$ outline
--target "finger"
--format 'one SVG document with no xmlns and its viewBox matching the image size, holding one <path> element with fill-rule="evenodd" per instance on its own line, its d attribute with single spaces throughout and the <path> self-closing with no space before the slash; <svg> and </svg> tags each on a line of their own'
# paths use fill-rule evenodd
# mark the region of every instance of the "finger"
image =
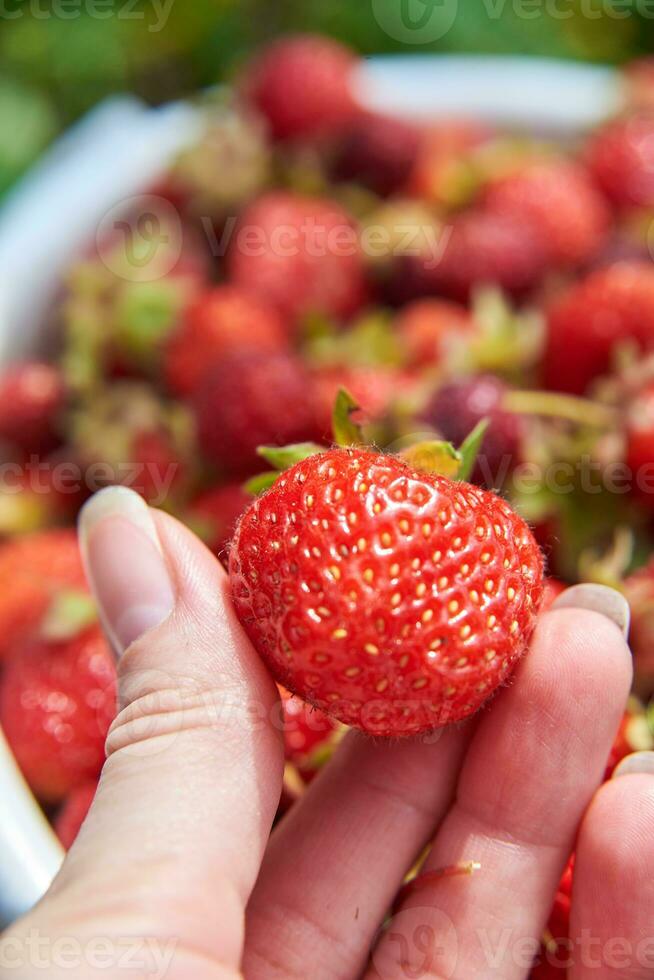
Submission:
<svg viewBox="0 0 654 980">
<path fill-rule="evenodd" d="M 282 759 L 281 740 L 270 719 L 277 692 L 233 617 L 222 567 L 195 537 L 170 517 L 152 512 L 135 493 L 115 487 L 95 497 L 82 517 L 81 535 L 88 571 L 108 634 L 120 656 L 118 667 L 120 710 L 107 739 L 108 757 L 92 810 L 44 905 L 35 914 L 51 933 L 67 935 L 81 923 L 80 929 L 148 937 L 163 946 L 175 936 L 175 951 L 167 977 L 230 975 L 238 969 L 242 952 L 243 911 L 257 874 L 280 794 Z"/>
<path fill-rule="evenodd" d="M 574 876 L 569 955 L 571 980 L 618 980 L 643 980 L 654 976 L 654 791 L 654 754 L 647 752 L 628 757 L 616 771 L 615 777 L 598 791 L 582 824 L 577 847 Z"/>
<path fill-rule="evenodd" d="M 565 608 L 546 613 L 540 621 L 532 645 L 513 686 L 504 691 L 480 724 L 465 761 L 454 805 L 435 840 L 426 868 L 431 871 L 461 862 L 477 861 L 481 868 L 471 877 L 450 877 L 426 882 L 423 889 L 414 891 L 373 957 L 373 975 L 387 979 L 404 977 L 400 958 L 408 959 L 413 968 L 422 968 L 425 977 L 485 978 L 500 977 L 504 980 L 525 977 L 546 920 L 560 874 L 570 853 L 578 823 L 599 782 L 628 694 L 631 677 L 631 659 L 626 643 L 615 623 L 596 612 Z M 431 935 L 427 969 L 424 936 Z M 419 932 L 423 942 L 410 944 Z M 458 948 L 454 948 L 452 936 L 458 936 Z"/>
<path fill-rule="evenodd" d="M 245 973 L 261 980 L 306 978 L 307 957 L 312 961 L 312 979 L 359 976 L 369 956 L 372 940 L 403 878 L 427 842 L 452 799 L 459 765 L 469 737 L 469 726 L 452 727 L 425 739 L 388 744 L 351 732 L 335 756 L 273 834 L 248 910 Z"/>
</svg>

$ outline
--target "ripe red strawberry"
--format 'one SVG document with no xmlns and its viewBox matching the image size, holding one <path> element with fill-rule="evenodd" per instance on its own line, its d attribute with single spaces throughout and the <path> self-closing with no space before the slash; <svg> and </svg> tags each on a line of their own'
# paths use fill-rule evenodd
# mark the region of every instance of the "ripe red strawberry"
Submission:
<svg viewBox="0 0 654 980">
<path fill-rule="evenodd" d="M 624 582 L 624 590 L 631 607 L 632 615 L 630 633 L 630 645 L 633 655 L 637 689 L 647 696 L 654 692 L 654 559 L 632 574 Z"/>
<path fill-rule="evenodd" d="M 54 366 L 38 362 L 29 362 L 8 368 L 0 377 L 0 440 L 5 441 L 15 450 L 27 453 L 44 454 L 53 449 L 59 441 L 57 430 L 58 416 L 64 406 L 65 388 L 61 372 Z"/>
<path fill-rule="evenodd" d="M 265 48 L 247 69 L 243 81 L 242 90 L 247 101 L 263 115 L 268 122 L 272 136 L 276 139 L 320 136 L 338 129 L 356 113 L 351 84 L 352 74 L 357 64 L 356 56 L 344 46 L 326 37 L 307 35 L 300 35 L 282 39 Z"/>
<path fill-rule="evenodd" d="M 423 413 L 424 420 L 438 431 L 442 437 L 459 446 L 482 419 L 487 418 L 490 423 L 482 443 L 473 475 L 473 481 L 492 487 L 500 486 L 504 479 L 519 462 L 521 457 L 521 443 L 524 427 L 524 418 L 502 408 L 502 401 L 508 390 L 504 382 L 492 375 L 479 375 L 474 377 L 457 380 L 438 388 Z"/>
<path fill-rule="evenodd" d="M 330 754 L 330 748 L 334 748 L 338 740 L 335 736 L 337 732 L 337 727 L 333 720 L 318 709 L 304 702 L 280 686 L 283 731 L 284 737 L 285 759 L 296 767 L 305 781 L 309 781 L 319 770 Z"/>
<path fill-rule="evenodd" d="M 489 210 L 502 215 L 509 215 L 532 226 L 543 238 L 549 263 L 560 267 L 577 266 L 590 260 L 601 248 L 609 227 L 609 212 L 607 204 L 592 182 L 587 172 L 579 164 L 563 159 L 530 160 L 517 169 L 490 182 L 483 193 L 483 204 Z"/>
<path fill-rule="evenodd" d="M 21 639 L 32 631 L 59 592 L 68 590 L 85 591 L 87 588 L 75 531 L 70 529 L 44 531 L 16 538 L 0 545 L 0 662 L 5 659 L 10 651 L 19 647 Z"/>
<path fill-rule="evenodd" d="M 565 980 L 567 973 L 566 966 L 570 957 L 570 949 L 567 941 L 569 936 L 570 922 L 572 882 L 574 867 L 574 855 L 566 867 L 557 891 L 546 929 L 545 939 L 540 953 L 538 966 L 534 967 L 530 975 L 530 980 Z"/>
<path fill-rule="evenodd" d="M 255 501 L 239 522 L 230 553 L 230 575 L 233 599 L 239 619 L 278 683 L 343 722 L 380 735 L 410 735 L 460 720 L 475 712 L 511 672 L 530 640 L 542 594 L 542 557 L 527 527 L 500 498 L 467 484 L 416 471 L 398 458 L 358 449 L 333 449 L 302 461 L 280 476 L 269 492 Z"/>
<path fill-rule="evenodd" d="M 551 308 L 548 317 L 548 334 L 544 362 L 544 378 L 547 388 L 581 394 L 595 378 L 609 370 L 613 353 L 619 344 L 630 341 L 645 351 L 654 349 L 654 266 L 643 262 L 621 262 L 592 273 L 568 289 Z"/>
<path fill-rule="evenodd" d="M 451 218 L 448 223 L 449 234 L 439 261 L 434 262 L 433 256 L 427 264 L 422 257 L 409 256 L 399 264 L 397 275 L 399 280 L 395 292 L 400 299 L 410 299 L 426 295 L 441 294 L 459 301 L 467 301 L 473 288 L 483 285 L 494 285 L 511 294 L 521 295 L 536 285 L 546 271 L 547 257 L 542 237 L 532 226 L 509 215 L 498 214 L 479 209 L 466 212 Z"/>
<path fill-rule="evenodd" d="M 228 268 L 233 282 L 279 310 L 286 317 L 295 319 L 308 314 L 321 314 L 339 319 L 351 317 L 363 304 L 367 296 L 358 232 L 352 219 L 339 204 L 326 199 L 314 198 L 279 191 L 267 194 L 256 201 L 243 213 L 228 255 Z"/>
<path fill-rule="evenodd" d="M 402 189 L 411 174 L 422 135 L 420 128 L 412 123 L 397 118 L 367 114 L 355 120 L 340 139 L 332 166 L 332 175 L 336 180 L 356 182 L 368 187 L 379 195 L 385 197 Z"/>
<path fill-rule="evenodd" d="M 199 294 L 186 311 L 179 327 L 170 338 L 165 351 L 164 372 L 168 386 L 174 394 L 184 397 L 192 393 L 215 364 L 227 354 L 244 350 L 282 350 L 286 345 L 287 331 L 280 315 L 267 304 L 237 288 L 227 285 L 220 285 Z"/>
<path fill-rule="evenodd" d="M 74 842 L 90 808 L 97 790 L 97 780 L 89 780 L 74 788 L 64 802 L 60 810 L 55 817 L 53 826 L 56 834 L 64 848 L 68 851 Z"/>
<path fill-rule="evenodd" d="M 52 642 L 35 635 L 28 640 L 21 640 L 19 649 L 9 656 L 0 684 L 0 723 L 27 782 L 38 797 L 46 802 L 59 802 L 83 781 L 98 776 L 105 758 L 104 744 L 109 726 L 116 712 L 116 680 L 113 656 L 98 626 L 91 626 L 70 639 Z"/>
<path fill-rule="evenodd" d="M 625 417 L 626 453 L 626 462 L 631 471 L 632 487 L 641 501 L 650 508 L 654 508 L 654 382 L 648 382 L 628 404 Z"/>
<path fill-rule="evenodd" d="M 413 301 L 399 311 L 395 321 L 395 329 L 409 366 L 418 367 L 439 363 L 454 345 L 460 343 L 462 338 L 469 337 L 473 328 L 473 320 L 468 310 L 461 305 L 444 300 L 427 298 Z"/>
<path fill-rule="evenodd" d="M 654 206 L 654 114 L 650 112 L 639 112 L 609 122 L 592 136 L 587 147 L 587 162 L 599 185 L 614 204 L 621 208 Z"/>
<path fill-rule="evenodd" d="M 227 472 L 249 472 L 257 462 L 257 446 L 264 444 L 283 444 L 312 439 L 316 434 L 316 423 L 311 394 L 310 378 L 302 363 L 289 353 L 250 353 L 228 356 L 212 371 L 198 391 L 194 401 L 200 445 L 208 460 Z"/>
<path fill-rule="evenodd" d="M 226 558 L 237 520 L 251 502 L 251 496 L 245 491 L 241 482 L 234 482 L 215 487 L 202 493 L 192 501 L 186 513 L 186 519 L 215 555 L 222 559 Z"/>
</svg>

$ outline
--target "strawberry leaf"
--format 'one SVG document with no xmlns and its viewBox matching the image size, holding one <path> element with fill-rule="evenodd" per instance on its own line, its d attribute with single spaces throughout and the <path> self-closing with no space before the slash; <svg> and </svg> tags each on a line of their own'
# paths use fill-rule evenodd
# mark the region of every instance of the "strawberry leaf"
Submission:
<svg viewBox="0 0 654 980">
<path fill-rule="evenodd" d="M 487 430 L 490 422 L 489 418 L 484 418 L 477 424 L 464 441 L 459 448 L 459 453 L 461 460 L 461 464 L 456 478 L 461 481 L 467 481 L 470 477 L 472 473 Z"/>
<path fill-rule="evenodd" d="M 362 434 L 361 427 L 353 421 L 352 416 L 360 407 L 349 392 L 342 387 L 338 392 L 335 402 L 332 418 L 333 437 L 336 445 L 343 447 L 355 445 L 362 445 L 364 441 Z"/>
<path fill-rule="evenodd" d="M 257 448 L 257 453 L 278 471 L 284 471 L 297 463 L 314 455 L 325 451 L 325 447 L 309 442 L 282 446 L 261 446 Z"/>
<path fill-rule="evenodd" d="M 433 440 L 419 442 L 406 448 L 400 454 L 405 461 L 414 468 L 424 472 L 433 473 L 456 479 L 460 471 L 462 460 L 461 455 L 450 442 Z"/>
<path fill-rule="evenodd" d="M 266 492 L 275 483 L 279 476 L 279 472 L 272 470 L 257 475 L 248 480 L 243 486 L 246 493 L 256 497 Z"/>
</svg>

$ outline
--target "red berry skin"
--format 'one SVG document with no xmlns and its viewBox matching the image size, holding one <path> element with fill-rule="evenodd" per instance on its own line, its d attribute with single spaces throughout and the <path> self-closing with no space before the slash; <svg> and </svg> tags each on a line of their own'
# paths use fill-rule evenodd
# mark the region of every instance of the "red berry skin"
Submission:
<svg viewBox="0 0 654 980">
<path fill-rule="evenodd" d="M 351 77 L 358 60 L 348 48 L 326 37 L 306 35 L 283 38 L 267 47 L 249 67 L 243 80 L 242 91 L 245 98 L 267 121 L 272 137 L 277 140 L 323 136 L 340 128 L 357 113 L 351 87 Z"/>
<path fill-rule="evenodd" d="M 640 112 L 608 123 L 592 136 L 587 147 L 586 161 L 599 185 L 614 205 L 620 208 L 649 207 L 654 206 L 654 114 L 650 112 Z"/>
<path fill-rule="evenodd" d="M 337 319 L 347 319 L 359 310 L 368 297 L 357 229 L 352 219 L 339 204 L 326 199 L 314 198 L 283 192 L 272 192 L 252 203 L 242 215 L 227 257 L 228 271 L 235 285 L 259 297 L 265 303 L 274 307 L 287 319 L 296 320 L 309 314 L 320 314 Z"/>
<path fill-rule="evenodd" d="M 543 374 L 546 387 L 571 393 L 582 394 L 594 379 L 610 370 L 612 353 L 621 342 L 632 341 L 644 352 L 654 350 L 654 267 L 650 263 L 625 261 L 593 272 L 567 290 L 549 310 Z"/>
<path fill-rule="evenodd" d="M 408 736 L 458 721 L 474 713 L 510 674 L 530 640 L 542 594 L 542 558 L 527 526 L 501 499 L 477 488 L 413 470 L 400 459 L 357 449 L 334 449 L 305 460 L 281 475 L 271 490 L 252 504 L 238 525 L 230 556 L 231 593 L 239 620 L 278 683 L 339 720 L 377 735 Z"/>
<path fill-rule="evenodd" d="M 547 269 L 547 256 L 542 237 L 532 226 L 512 216 L 478 210 L 467 212 L 452 218 L 446 230 L 449 234 L 439 261 L 426 264 L 423 258 L 409 255 L 399 265 L 397 274 L 398 280 L 392 290 L 395 298 L 401 301 L 432 295 L 441 295 L 466 303 L 474 287 L 493 284 L 514 295 L 522 295 L 538 283 Z"/>
<path fill-rule="evenodd" d="M 0 545 L 0 663 L 15 650 L 20 648 L 19 641 L 32 631 L 60 590 L 88 591 L 75 531 L 71 529 L 54 529 L 14 538 Z"/>
<path fill-rule="evenodd" d="M 571 161 L 554 159 L 529 162 L 516 172 L 496 179 L 486 187 L 483 197 L 484 206 L 489 210 L 502 215 L 510 215 L 533 226 L 536 232 L 543 236 L 549 263 L 555 267 L 573 267 L 589 261 L 597 254 L 605 239 L 609 226 L 609 208 L 584 168 Z"/>
<path fill-rule="evenodd" d="M 285 760 L 294 764 L 307 782 L 317 773 L 318 769 L 313 761 L 314 754 L 329 741 L 336 729 L 334 721 L 325 714 L 280 687 L 285 756 Z"/>
<path fill-rule="evenodd" d="M 470 337 L 473 330 L 473 319 L 468 310 L 462 305 L 444 300 L 425 298 L 408 304 L 398 312 L 395 322 L 395 329 L 402 346 L 408 365 L 415 368 L 437 364 L 443 360 L 452 346 L 463 338 Z"/>
<path fill-rule="evenodd" d="M 65 800 L 53 823 L 54 829 L 63 847 L 69 850 L 77 836 L 95 796 L 97 789 L 97 780 L 89 780 L 76 787 Z"/>
<path fill-rule="evenodd" d="M 485 418 L 490 421 L 480 449 L 473 474 L 473 482 L 497 488 L 520 461 L 523 421 L 521 417 L 502 408 L 502 400 L 507 390 L 506 385 L 494 375 L 480 375 L 472 378 L 454 381 L 438 389 L 424 411 L 424 420 L 434 427 L 443 437 L 457 446 L 461 444 L 478 423 Z"/>
<path fill-rule="evenodd" d="M 402 188 L 407 182 L 412 172 L 421 138 L 421 131 L 419 127 L 400 119 L 369 114 L 358 118 L 342 137 L 336 151 L 332 172 L 334 179 L 342 181 L 351 181 L 363 184 L 382 197 L 386 197 Z"/>
<path fill-rule="evenodd" d="M 55 448 L 59 441 L 56 429 L 57 417 L 63 408 L 65 400 L 65 387 L 61 373 L 53 365 L 37 362 L 32 362 L 8 368 L 0 377 L 0 440 L 8 442 L 13 448 L 28 454 L 43 454 Z"/>
<path fill-rule="evenodd" d="M 99 628 L 95 625 L 67 641 L 47 642 L 38 637 L 21 641 L 20 651 L 9 657 L 0 686 L 0 724 L 24 775 L 37 798 L 50 803 L 59 802 L 81 782 L 98 776 L 105 757 L 104 745 L 109 726 L 116 713 L 116 678 L 113 656 Z"/>
<path fill-rule="evenodd" d="M 654 510 L 654 383 L 650 383 L 643 388 L 628 406 L 625 421 L 626 447 L 626 462 L 631 471 L 632 487 L 643 504 Z"/>
<path fill-rule="evenodd" d="M 187 397 L 195 390 L 217 362 L 226 355 L 246 350 L 274 351 L 284 349 L 287 343 L 287 328 L 279 314 L 267 304 L 241 290 L 229 285 L 219 285 L 200 294 L 187 309 L 180 325 L 168 342 L 164 358 L 164 372 L 169 389 L 178 396 Z"/>
<path fill-rule="evenodd" d="M 294 442 L 311 441 L 316 436 L 316 423 L 309 376 L 301 362 L 289 354 L 263 354 L 246 353 L 225 358 L 208 377 L 199 390 L 194 401 L 200 445 L 208 460 L 229 473 L 249 473 L 255 466 L 261 468 L 262 462 L 256 451 L 259 445 L 282 445 Z"/>
</svg>

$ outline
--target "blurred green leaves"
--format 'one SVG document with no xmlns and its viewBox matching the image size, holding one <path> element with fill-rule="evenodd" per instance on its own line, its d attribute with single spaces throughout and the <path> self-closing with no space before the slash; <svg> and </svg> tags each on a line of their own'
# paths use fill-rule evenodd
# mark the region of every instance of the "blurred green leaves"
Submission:
<svg viewBox="0 0 654 980">
<path fill-rule="evenodd" d="M 427 51 L 511 52 L 620 61 L 651 47 L 652 19 L 644 17 L 640 0 L 541 0 L 447 0 L 457 10 L 452 24 L 442 37 L 426 45 L 408 45 L 386 33 L 373 12 L 373 0 L 328 0 L 310 5 L 304 0 L 134 0 L 3 0 L 0 25 L 0 188 L 5 188 L 41 151 L 53 134 L 110 93 L 131 91 L 153 103 L 188 94 L 221 78 L 230 77 L 252 47 L 286 31 L 322 31 L 348 42 L 362 52 Z M 400 0 L 374 0 L 395 5 Z"/>
</svg>

